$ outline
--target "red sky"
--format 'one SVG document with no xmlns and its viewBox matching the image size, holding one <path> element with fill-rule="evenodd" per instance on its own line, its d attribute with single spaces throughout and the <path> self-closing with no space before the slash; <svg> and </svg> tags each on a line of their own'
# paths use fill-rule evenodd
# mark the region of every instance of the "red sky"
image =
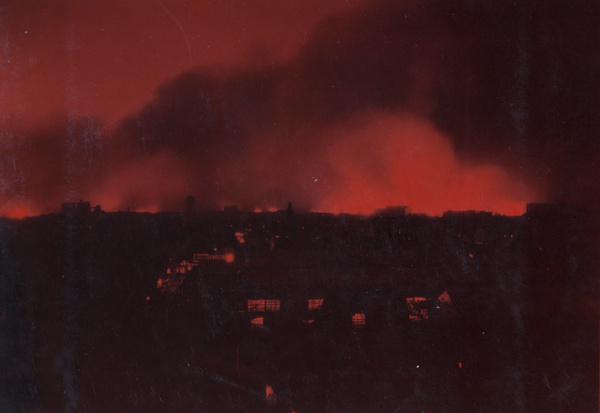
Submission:
<svg viewBox="0 0 600 413">
<path fill-rule="evenodd" d="M 412 211 L 439 214 L 445 210 L 483 209 L 510 214 L 523 213 L 527 202 L 595 203 L 597 190 L 599 108 L 598 6 L 594 1 L 541 3 L 537 0 L 516 3 L 502 0 L 483 4 L 469 0 L 437 1 L 336 0 L 240 1 L 128 0 L 11 0 L 0 4 L 0 214 L 18 216 L 57 211 L 62 202 L 85 199 L 106 209 L 181 210 L 185 196 L 193 194 L 204 208 L 218 208 L 231 203 L 250 209 L 284 208 L 289 200 L 301 208 L 320 211 L 368 213 L 390 205 L 407 205 Z"/>
<path fill-rule="evenodd" d="M 210 0 L 195 2 L 180 0 L 91 0 L 81 1 L 59 0 L 14 0 L 0 9 L 2 43 L 0 72 L 2 92 L 0 111 L 18 125 L 53 116 L 57 111 L 66 110 L 82 116 L 97 116 L 113 123 L 151 100 L 156 87 L 187 69 L 200 66 L 226 71 L 235 66 L 247 67 L 276 64 L 293 58 L 322 18 L 330 14 L 352 9 L 366 0 L 311 0 L 278 2 L 267 0 L 235 1 Z"/>
</svg>

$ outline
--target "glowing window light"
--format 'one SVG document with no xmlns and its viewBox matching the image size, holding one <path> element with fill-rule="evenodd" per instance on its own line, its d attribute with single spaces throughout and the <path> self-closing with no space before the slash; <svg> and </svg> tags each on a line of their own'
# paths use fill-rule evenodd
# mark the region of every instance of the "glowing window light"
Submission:
<svg viewBox="0 0 600 413">
<path fill-rule="evenodd" d="M 265 300 L 265 310 L 271 312 L 276 312 L 280 310 L 280 300 Z"/>
<path fill-rule="evenodd" d="M 413 322 L 417 322 L 429 319 L 429 311 L 427 307 L 427 299 L 424 297 L 409 297 L 405 299 L 409 309 L 409 319 Z"/>
<path fill-rule="evenodd" d="M 235 236 L 237 241 L 241 244 L 244 244 L 245 242 L 244 233 L 242 232 L 235 232 Z"/>
<path fill-rule="evenodd" d="M 193 257 L 193 262 L 196 263 L 200 262 L 201 261 L 208 261 L 210 258 L 209 254 L 204 253 L 202 254 L 194 254 Z"/>
<path fill-rule="evenodd" d="M 352 323 L 353 327 L 358 327 L 356 328 L 364 327 L 366 324 L 366 318 L 364 313 L 354 313 L 352 317 Z"/>
<path fill-rule="evenodd" d="M 256 317 L 251 320 L 251 327 L 259 329 L 264 327 L 264 317 Z"/>
<path fill-rule="evenodd" d="M 247 303 L 248 312 L 276 312 L 280 310 L 280 304 L 281 306 L 280 300 L 274 299 L 249 299 Z"/>
<path fill-rule="evenodd" d="M 261 299 L 257 299 L 259 300 L 248 300 L 248 312 L 264 312 L 265 310 L 265 300 Z"/>
<path fill-rule="evenodd" d="M 323 299 L 322 298 L 319 298 L 315 299 L 308 299 L 308 309 L 311 310 L 320 310 L 323 303 Z"/>
<path fill-rule="evenodd" d="M 265 392 L 265 397 L 267 402 L 271 405 L 275 405 L 276 403 L 276 395 L 273 389 L 270 385 L 266 385 Z"/>
</svg>

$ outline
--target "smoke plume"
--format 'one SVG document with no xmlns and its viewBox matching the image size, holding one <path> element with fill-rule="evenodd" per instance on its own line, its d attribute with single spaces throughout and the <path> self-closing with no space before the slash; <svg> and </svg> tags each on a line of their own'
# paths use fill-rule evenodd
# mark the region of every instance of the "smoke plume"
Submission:
<svg viewBox="0 0 600 413">
<path fill-rule="evenodd" d="M 351 14 L 333 16 L 322 21 L 295 58 L 287 63 L 261 68 L 236 67 L 218 71 L 200 68 L 188 71 L 158 88 L 152 102 L 108 132 L 92 120 L 65 121 L 63 126 L 18 136 L 4 132 L 1 210 L 12 215 L 26 202 L 30 212 L 48 212 L 65 200 L 87 199 L 109 210 L 131 208 L 141 210 L 181 210 L 185 196 L 193 194 L 202 208 L 215 208 L 231 204 L 250 209 L 282 208 L 289 201 L 306 210 L 368 213 L 388 205 L 407 205 L 412 211 L 438 214 L 447 209 L 482 209 L 512 214 L 523 213 L 526 202 L 543 201 L 594 205 L 597 200 L 596 164 L 599 159 L 599 38 L 596 23 L 600 14 L 596 2 L 490 2 L 433 1 L 375 2 Z"/>
</svg>

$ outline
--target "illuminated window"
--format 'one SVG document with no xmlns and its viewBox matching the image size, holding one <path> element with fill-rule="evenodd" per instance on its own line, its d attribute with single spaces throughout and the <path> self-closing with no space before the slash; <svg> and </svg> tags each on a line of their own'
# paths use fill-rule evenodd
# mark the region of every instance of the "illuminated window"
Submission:
<svg viewBox="0 0 600 413">
<path fill-rule="evenodd" d="M 248 300 L 248 312 L 264 312 L 265 310 L 265 300 Z"/>
<path fill-rule="evenodd" d="M 447 291 L 444 291 L 438 298 L 439 302 L 442 304 L 451 306 L 452 305 L 452 301 Z"/>
<path fill-rule="evenodd" d="M 253 328 L 257 328 L 257 329 L 265 327 L 264 326 L 264 317 L 256 317 L 251 320 L 251 327 Z"/>
<path fill-rule="evenodd" d="M 241 244 L 244 244 L 245 242 L 244 233 L 242 232 L 235 232 L 235 236 L 237 241 Z"/>
<path fill-rule="evenodd" d="M 280 310 L 280 300 L 266 299 L 268 300 L 262 299 L 257 299 L 255 300 L 248 300 L 248 312 L 276 312 Z"/>
<path fill-rule="evenodd" d="M 193 262 L 197 263 L 198 262 L 203 261 L 207 261 L 210 259 L 209 254 L 194 254 L 193 257 Z"/>
<path fill-rule="evenodd" d="M 274 312 L 279 311 L 280 307 L 280 300 L 265 300 L 265 311 Z"/>
<path fill-rule="evenodd" d="M 265 391 L 265 395 L 267 402 L 271 405 L 275 405 L 276 403 L 276 395 L 273 389 L 270 385 L 266 385 Z"/>
<path fill-rule="evenodd" d="M 188 268 L 188 264 L 186 260 L 182 260 L 179 266 L 179 273 L 184 274 L 187 272 Z"/>
<path fill-rule="evenodd" d="M 355 313 L 352 317 L 352 323 L 353 327 L 357 327 L 358 328 L 363 327 L 366 325 L 366 321 L 365 314 L 363 313 Z"/>
<path fill-rule="evenodd" d="M 308 299 L 308 309 L 311 310 L 320 310 L 323 303 L 323 299 L 321 298 L 317 298 L 319 299 Z"/>
<path fill-rule="evenodd" d="M 410 321 L 417 322 L 429 319 L 429 312 L 427 299 L 424 297 L 407 297 L 406 301 L 409 308 L 409 317 Z"/>
</svg>

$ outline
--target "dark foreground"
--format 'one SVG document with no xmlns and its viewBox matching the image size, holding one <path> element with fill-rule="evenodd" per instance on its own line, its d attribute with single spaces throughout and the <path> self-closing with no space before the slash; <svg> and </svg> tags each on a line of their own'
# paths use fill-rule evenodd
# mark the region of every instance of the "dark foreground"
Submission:
<svg viewBox="0 0 600 413">
<path fill-rule="evenodd" d="M 1 317 L 0 322 L 0 412 L 267 412 L 569 412 L 598 412 L 598 329 L 595 238 L 585 217 L 566 211 L 530 211 L 526 216 L 513 218 L 472 214 L 439 218 L 384 216 L 368 220 L 356 217 L 228 214 L 205 216 L 131 214 L 53 215 L 28 220 L 0 222 Z M 227 252 L 236 257 L 232 263 L 218 258 Z"/>
</svg>

